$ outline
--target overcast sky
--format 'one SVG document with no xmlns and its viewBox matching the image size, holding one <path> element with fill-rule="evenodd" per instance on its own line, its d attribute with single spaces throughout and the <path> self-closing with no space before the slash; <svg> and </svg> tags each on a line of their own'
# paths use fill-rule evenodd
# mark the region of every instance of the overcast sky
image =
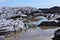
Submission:
<svg viewBox="0 0 60 40">
<path fill-rule="evenodd" d="M 39 8 L 45 8 L 49 7 L 47 8 L 55 6 L 60 6 L 60 0 L 0 0 L 0 6 L 4 6 L 11 7 L 19 6 L 17 7 L 24 6 L 29 6 Z"/>
</svg>

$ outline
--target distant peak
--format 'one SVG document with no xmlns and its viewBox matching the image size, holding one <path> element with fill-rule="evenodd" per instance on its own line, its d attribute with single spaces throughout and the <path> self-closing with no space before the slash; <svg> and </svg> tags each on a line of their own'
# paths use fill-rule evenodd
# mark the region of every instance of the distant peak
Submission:
<svg viewBox="0 0 60 40">
<path fill-rule="evenodd" d="M 60 6 L 55 6 L 50 9 L 56 8 L 60 8 Z"/>
</svg>

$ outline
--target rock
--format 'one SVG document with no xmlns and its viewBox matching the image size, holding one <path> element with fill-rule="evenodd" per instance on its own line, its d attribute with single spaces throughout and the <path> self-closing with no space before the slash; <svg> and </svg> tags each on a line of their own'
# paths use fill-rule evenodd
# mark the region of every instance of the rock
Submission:
<svg viewBox="0 0 60 40">
<path fill-rule="evenodd" d="M 53 36 L 52 40 L 60 40 L 60 30 L 59 28 L 56 32 L 55 30 L 54 37 Z"/>
</svg>

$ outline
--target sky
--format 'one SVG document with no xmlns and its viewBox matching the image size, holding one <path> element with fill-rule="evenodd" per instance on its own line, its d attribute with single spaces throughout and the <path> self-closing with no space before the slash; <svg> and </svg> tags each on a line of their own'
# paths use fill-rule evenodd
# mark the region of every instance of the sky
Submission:
<svg viewBox="0 0 60 40">
<path fill-rule="evenodd" d="M 60 0 L 0 0 L 0 6 L 11 7 L 22 7 L 27 6 L 39 8 L 49 8 L 55 6 L 60 6 Z"/>
</svg>

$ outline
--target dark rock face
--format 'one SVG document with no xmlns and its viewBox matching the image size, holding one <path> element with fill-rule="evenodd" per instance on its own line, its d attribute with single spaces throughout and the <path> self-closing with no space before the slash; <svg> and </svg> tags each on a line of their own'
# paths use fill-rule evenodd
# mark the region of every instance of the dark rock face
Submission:
<svg viewBox="0 0 60 40">
<path fill-rule="evenodd" d="M 59 28 L 56 32 L 55 30 L 54 37 L 53 36 L 52 40 L 60 40 L 60 30 Z"/>
<path fill-rule="evenodd" d="M 57 23 L 53 21 L 51 22 L 43 22 L 37 26 L 60 26 L 60 22 Z"/>
<path fill-rule="evenodd" d="M 45 8 L 43 9 L 39 8 L 40 11 L 41 9 L 43 13 L 55 13 L 60 14 L 60 7 L 56 6 L 55 6 L 51 8 Z"/>
<path fill-rule="evenodd" d="M 60 21 L 60 17 L 58 18 L 54 20 L 56 20 Z"/>
</svg>

